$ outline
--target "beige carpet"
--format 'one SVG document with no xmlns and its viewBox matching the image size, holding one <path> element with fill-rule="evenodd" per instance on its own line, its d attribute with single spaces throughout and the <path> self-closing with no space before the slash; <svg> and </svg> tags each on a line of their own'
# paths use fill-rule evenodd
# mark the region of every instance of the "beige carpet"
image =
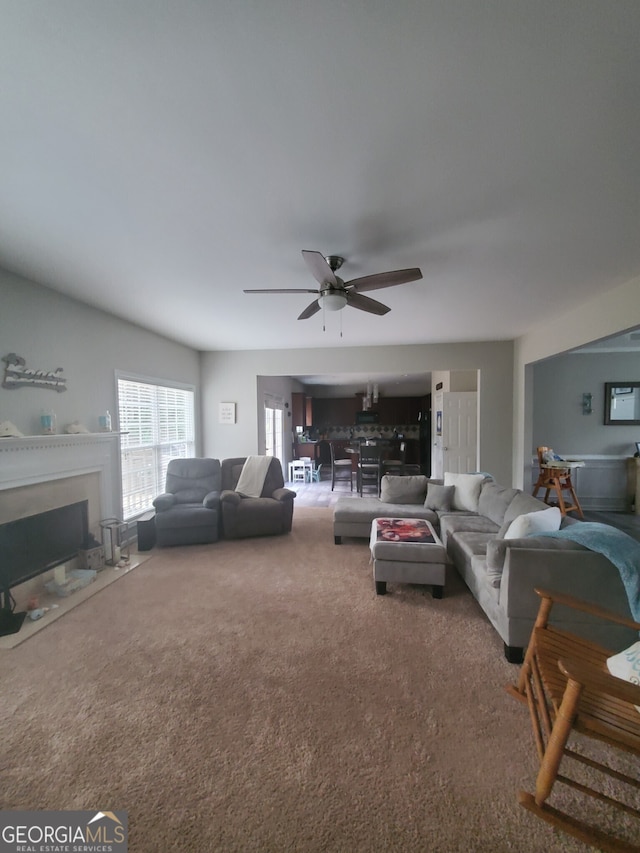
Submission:
<svg viewBox="0 0 640 853">
<path fill-rule="evenodd" d="M 535 819 L 515 803 L 517 787 L 532 785 L 535 763 L 527 711 L 502 690 L 519 672 L 502 657 L 502 643 L 454 572 L 440 602 L 422 587 L 390 587 L 392 594 L 376 598 L 365 541 L 333 545 L 330 509 L 296 509 L 290 536 L 153 551 L 152 558 L 19 646 L 0 655 L 3 712 L 0 718 L 1 807 L 8 808 L 128 810 L 132 853 L 176 851 L 226 851 L 274 853 L 285 851 L 443 851 L 519 851 L 583 851 L 587 848 Z"/>
</svg>

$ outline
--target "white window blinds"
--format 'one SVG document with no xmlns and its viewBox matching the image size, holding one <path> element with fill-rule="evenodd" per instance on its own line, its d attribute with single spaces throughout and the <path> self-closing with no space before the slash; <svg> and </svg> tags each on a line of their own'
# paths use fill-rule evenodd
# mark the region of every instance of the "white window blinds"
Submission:
<svg viewBox="0 0 640 853">
<path fill-rule="evenodd" d="M 128 520 L 151 508 L 153 499 L 164 490 L 167 466 L 170 459 L 181 457 L 193 457 L 195 453 L 194 408 L 194 390 L 129 379 L 118 378 L 118 389 L 119 429 L 122 433 L 121 454 L 123 509 L 123 519 Z"/>
</svg>

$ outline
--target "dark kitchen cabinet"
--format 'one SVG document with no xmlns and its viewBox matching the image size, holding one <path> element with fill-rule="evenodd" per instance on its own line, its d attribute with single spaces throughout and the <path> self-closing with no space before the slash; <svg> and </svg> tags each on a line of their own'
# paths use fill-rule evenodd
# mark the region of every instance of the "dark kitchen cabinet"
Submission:
<svg viewBox="0 0 640 853">
<path fill-rule="evenodd" d="M 292 428 L 300 427 L 304 430 L 313 425 L 312 408 L 312 398 L 301 392 L 292 392 Z"/>
<path fill-rule="evenodd" d="M 294 430 L 298 427 L 304 429 L 307 425 L 305 415 L 305 394 L 298 392 L 292 392 L 292 426 Z"/>
<path fill-rule="evenodd" d="M 361 395 L 347 398 L 313 398 L 312 405 L 312 419 L 306 422 L 306 426 L 312 425 L 317 429 L 322 429 L 339 426 L 353 426 L 356 422 L 356 413 L 361 411 L 362 401 Z M 378 423 L 382 426 L 404 426 L 418 423 L 418 417 L 421 410 L 421 397 L 380 397 L 377 404 L 372 406 L 371 411 L 378 414 Z"/>
<path fill-rule="evenodd" d="M 418 415 L 420 411 L 420 398 L 416 397 L 398 397 L 396 398 L 380 398 L 377 405 L 373 408 L 379 412 L 379 423 L 385 425 L 410 425 L 418 422 Z"/>
<path fill-rule="evenodd" d="M 349 426 L 355 423 L 356 402 L 355 398 L 313 398 L 313 426 L 317 429 L 321 429 L 333 426 Z"/>
</svg>

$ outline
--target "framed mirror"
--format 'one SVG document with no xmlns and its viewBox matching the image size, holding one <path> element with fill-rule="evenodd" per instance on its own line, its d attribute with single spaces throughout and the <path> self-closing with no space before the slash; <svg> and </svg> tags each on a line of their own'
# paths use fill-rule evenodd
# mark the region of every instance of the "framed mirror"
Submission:
<svg viewBox="0 0 640 853">
<path fill-rule="evenodd" d="M 605 414 L 604 421 L 605 425 L 640 425 L 640 382 L 619 382 L 617 383 L 605 383 Z"/>
</svg>

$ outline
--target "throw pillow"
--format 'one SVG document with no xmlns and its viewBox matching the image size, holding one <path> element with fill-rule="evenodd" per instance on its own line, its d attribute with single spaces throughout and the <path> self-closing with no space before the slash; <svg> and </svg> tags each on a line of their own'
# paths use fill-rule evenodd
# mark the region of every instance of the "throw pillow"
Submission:
<svg viewBox="0 0 640 853">
<path fill-rule="evenodd" d="M 380 499 L 383 503 L 408 504 L 424 504 L 427 488 L 427 477 L 423 475 L 400 476 L 396 475 L 383 475 L 381 483 L 381 490 Z"/>
<path fill-rule="evenodd" d="M 482 473 L 474 474 L 465 474 L 446 472 L 444 474 L 444 486 L 455 486 L 452 504 L 452 508 L 456 510 L 464 510 L 477 512 L 481 485 L 486 476 Z"/>
<path fill-rule="evenodd" d="M 559 507 L 550 507 L 549 509 L 528 513 L 520 516 L 513 521 L 504 536 L 505 539 L 517 539 L 526 537 L 533 534 L 539 533 L 550 532 L 559 530 L 562 519 L 562 515 Z"/>
<path fill-rule="evenodd" d="M 447 512 L 451 509 L 451 505 L 455 488 L 452 486 L 437 485 L 430 482 L 427 487 L 427 496 L 424 504 L 426 508 L 438 511 L 443 511 Z"/>
<path fill-rule="evenodd" d="M 627 649 L 607 659 L 606 663 L 610 673 L 616 677 L 640 686 L 640 641 L 638 641 Z M 635 706 L 639 712 L 640 706 Z"/>
</svg>

